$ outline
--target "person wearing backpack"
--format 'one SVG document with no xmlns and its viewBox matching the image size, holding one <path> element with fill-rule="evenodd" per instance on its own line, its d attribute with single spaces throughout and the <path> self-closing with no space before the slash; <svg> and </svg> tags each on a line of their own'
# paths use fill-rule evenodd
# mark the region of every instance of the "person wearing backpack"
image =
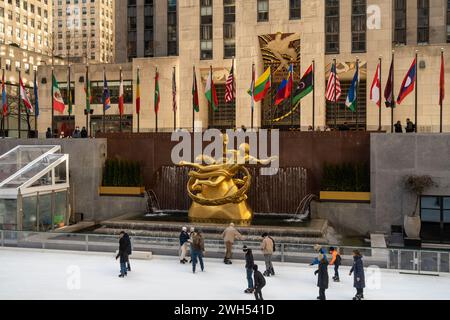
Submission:
<svg viewBox="0 0 450 320">
<path fill-rule="evenodd" d="M 339 267 L 341 264 L 341 256 L 338 248 L 330 247 L 329 252 L 332 256 L 332 258 L 330 262 L 330 266 L 334 265 L 334 268 L 335 274 L 333 278 L 334 282 L 338 282 L 340 281 L 339 274 L 339 270 L 338 272 Z"/>
<path fill-rule="evenodd" d="M 255 263 L 253 266 L 254 276 L 254 293 L 256 300 L 264 300 L 262 294 L 262 290 L 265 285 L 266 285 L 266 281 L 263 275 L 259 270 L 258 272 L 258 267 Z"/>
<path fill-rule="evenodd" d="M 266 271 L 264 272 L 264 276 L 269 277 L 272 275 L 273 277 L 275 274 L 272 262 L 272 257 L 274 250 L 275 246 L 274 241 L 268 234 L 269 233 L 264 233 L 262 236 L 263 239 L 261 245 L 261 249 L 263 253 L 265 261 Z"/>
</svg>

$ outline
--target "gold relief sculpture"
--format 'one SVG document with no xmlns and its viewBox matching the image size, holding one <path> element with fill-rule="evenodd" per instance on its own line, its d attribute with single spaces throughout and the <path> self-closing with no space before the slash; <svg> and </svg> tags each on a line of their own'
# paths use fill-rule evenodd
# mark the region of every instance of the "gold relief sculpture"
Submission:
<svg viewBox="0 0 450 320">
<path fill-rule="evenodd" d="M 189 213 L 189 220 L 196 222 L 233 222 L 240 225 L 249 225 L 253 217 L 253 213 L 247 202 L 247 193 L 251 184 L 251 176 L 244 164 L 251 163 L 266 165 L 277 158 L 273 157 L 263 160 L 255 158 L 250 155 L 250 149 L 249 145 L 245 143 L 240 145 L 238 150 L 227 150 L 228 139 L 228 135 L 223 135 L 223 159 L 218 161 L 208 156 L 201 155 L 195 160 L 204 164 L 186 162 L 182 161 L 178 165 L 191 167 L 197 170 L 189 172 L 189 180 L 187 186 L 187 191 L 189 196 L 193 201 Z M 239 173 L 241 178 L 237 177 Z"/>
<path fill-rule="evenodd" d="M 290 63 L 300 63 L 300 34 L 294 33 L 289 33 L 285 34 L 278 32 L 279 33 L 259 36 L 260 48 L 265 65 L 277 65 L 273 70 L 274 75 L 279 71 L 288 70 Z"/>
</svg>

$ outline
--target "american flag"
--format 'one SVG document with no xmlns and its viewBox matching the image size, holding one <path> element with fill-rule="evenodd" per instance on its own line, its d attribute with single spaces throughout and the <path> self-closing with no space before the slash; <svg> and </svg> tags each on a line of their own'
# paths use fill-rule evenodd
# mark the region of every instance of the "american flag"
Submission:
<svg viewBox="0 0 450 320">
<path fill-rule="evenodd" d="M 226 103 L 228 103 L 232 102 L 235 98 L 235 94 L 234 75 L 234 61 L 233 59 L 232 69 L 231 67 L 230 73 L 227 79 L 226 84 L 226 88 L 225 99 Z"/>
<path fill-rule="evenodd" d="M 176 111 L 177 109 L 177 103 L 176 99 L 177 95 L 176 78 L 175 71 L 175 66 L 173 69 L 172 86 L 173 104 L 173 111 Z"/>
<path fill-rule="evenodd" d="M 333 62 L 328 82 L 326 94 L 326 98 L 328 101 L 335 102 L 339 101 L 342 92 L 341 91 L 341 86 L 339 78 L 337 75 L 336 68 L 336 64 L 334 63 Z M 336 93 L 336 97 L 335 99 L 335 95 Z"/>
</svg>

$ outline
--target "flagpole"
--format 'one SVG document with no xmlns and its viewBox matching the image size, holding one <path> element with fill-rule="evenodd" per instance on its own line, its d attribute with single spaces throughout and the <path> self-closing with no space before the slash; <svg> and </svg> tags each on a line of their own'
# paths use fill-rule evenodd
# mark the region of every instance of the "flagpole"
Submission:
<svg viewBox="0 0 450 320">
<path fill-rule="evenodd" d="M 89 126 L 89 116 L 90 110 L 88 110 L 88 102 L 89 104 L 91 103 L 87 101 L 90 100 L 90 92 L 89 79 L 89 63 L 87 63 L 86 68 L 86 107 L 85 111 L 86 115 L 86 130 L 89 136 L 90 129 Z M 52 109 L 53 111 L 53 108 Z"/>
<path fill-rule="evenodd" d="M 313 98 L 312 107 L 312 122 L 313 130 L 315 130 L 315 60 L 312 61 L 313 67 L 313 95 L 312 100 Z"/>
<path fill-rule="evenodd" d="M 193 135 L 195 132 L 195 110 L 194 105 L 195 101 L 194 98 L 196 93 L 193 92 L 192 103 L 192 129 Z M 195 65 L 193 65 L 193 88 L 196 88 L 196 82 Z"/>
<path fill-rule="evenodd" d="M 338 109 L 337 92 L 337 87 L 336 89 L 337 81 L 337 65 L 336 67 L 337 61 L 335 57 L 333 60 L 334 68 L 335 68 L 334 85 L 334 93 L 335 111 L 335 116 L 334 123 L 335 131 L 337 128 L 337 117 Z"/>
<path fill-rule="evenodd" d="M 443 86 L 445 82 L 445 80 L 442 84 L 442 80 L 441 78 L 440 89 L 440 133 L 443 133 L 443 99 L 444 97 L 442 93 L 443 93 L 442 91 L 444 87 Z M 443 67 L 444 61 L 444 48 L 441 48 L 441 72 Z M 444 76 L 445 78 L 445 73 Z"/>
<path fill-rule="evenodd" d="M 294 113 L 293 108 L 292 91 L 292 86 L 291 86 L 290 91 L 291 91 L 289 103 L 290 103 L 291 117 L 291 130 L 294 130 Z M 292 72 L 289 77 L 290 77 L 289 81 L 290 85 L 291 85 L 291 79 L 293 82 L 293 72 L 294 72 L 293 68 L 293 64 L 291 62 Z"/>
<path fill-rule="evenodd" d="M 140 107 L 139 105 L 139 109 L 137 113 L 137 132 L 140 133 Z M 137 76 L 139 80 L 138 87 L 139 85 L 139 100 L 140 98 L 140 69 L 138 66 L 137 71 Z"/>
<path fill-rule="evenodd" d="M 394 133 L 394 111 L 396 103 L 394 94 L 395 70 L 395 50 L 392 50 L 392 79 L 391 84 L 392 82 L 391 97 L 391 133 Z"/>
<path fill-rule="evenodd" d="M 105 126 L 106 106 L 106 99 L 104 96 L 103 100 L 103 109 L 102 126 L 103 132 L 104 134 L 106 130 Z M 106 72 L 105 67 L 103 69 L 104 73 L 103 76 L 104 74 L 103 81 L 104 79 L 104 84 L 105 86 Z M 105 89 L 104 87 L 104 91 L 105 92 Z M 104 93 L 104 95 L 106 94 Z"/>
<path fill-rule="evenodd" d="M 69 111 L 68 109 L 69 117 L 69 121 L 70 119 L 72 110 L 71 109 L 71 99 L 72 101 L 71 92 L 71 67 L 69 63 L 68 68 L 68 97 Z"/>
<path fill-rule="evenodd" d="M 382 95 L 381 91 L 382 85 L 382 57 L 380 54 L 379 59 L 379 79 L 380 83 L 379 96 L 380 101 L 379 112 L 379 126 L 378 131 L 382 131 L 382 113 L 381 100 Z"/>
<path fill-rule="evenodd" d="M 38 134 L 37 119 L 38 116 L 36 112 L 36 100 L 38 99 L 35 95 L 35 117 L 34 121 L 35 127 L 35 136 L 36 134 L 35 138 L 37 139 L 38 138 Z M 38 71 L 34 70 L 34 84 L 37 85 L 37 72 Z"/>
<path fill-rule="evenodd" d="M 359 84 L 359 59 L 360 58 L 356 57 L 356 69 L 358 80 L 356 83 L 356 89 L 355 102 L 356 120 L 356 131 L 359 131 L 359 125 L 358 102 Z"/>
<path fill-rule="evenodd" d="M 21 77 L 21 70 L 20 67 L 18 72 L 19 74 L 19 80 L 18 91 L 19 95 L 18 112 L 18 134 L 19 140 L 21 137 L 21 107 L 22 103 L 21 90 L 21 83 L 20 85 Z"/>
<path fill-rule="evenodd" d="M 176 111 L 175 107 L 176 95 L 174 96 L 173 97 L 173 105 L 174 127 L 174 131 L 176 131 Z M 177 81 L 175 79 L 175 77 L 176 68 L 174 65 L 173 70 L 173 77 L 174 81 Z M 172 94 L 174 95 L 175 91 L 175 89 L 176 83 L 174 82 L 173 85 L 173 90 Z"/>
<path fill-rule="evenodd" d="M 154 105 L 155 113 L 155 132 L 158 132 L 158 112 L 156 106 L 157 108 L 157 102 L 155 98 L 154 101 L 155 107 Z M 155 96 L 156 98 L 156 88 L 158 72 L 158 68 L 156 66 L 155 81 Z M 159 79 L 158 80 L 159 82 Z M 159 83 L 158 84 L 159 86 Z M 159 93 L 158 94 L 159 96 Z"/>
<path fill-rule="evenodd" d="M 122 132 L 122 116 L 124 105 L 123 107 L 123 104 L 121 109 L 119 105 L 119 115 L 120 113 L 119 119 L 120 123 L 119 124 L 119 131 Z M 122 86 L 123 88 L 123 82 L 122 67 L 120 67 L 120 83 Z M 122 92 L 123 96 L 122 100 L 123 99 L 124 101 L 124 91 L 123 94 Z M 119 98 L 120 100 L 120 97 Z M 120 105 L 120 102 L 119 103 Z"/>
<path fill-rule="evenodd" d="M 5 130 L 5 116 L 3 108 L 3 102 L 1 107 L 2 111 L 2 120 L 1 125 L 2 133 L 2 137 L 4 140 L 6 135 Z M 0 56 L 0 67 L 2 70 L 2 86 L 3 84 L 5 75 L 5 71 L 2 64 L 2 59 Z M 6 81 L 5 83 L 5 92 L 6 90 Z M 3 93 L 3 87 L 2 89 L 2 95 Z"/>
<path fill-rule="evenodd" d="M 418 123 L 418 52 L 420 51 L 416 50 L 415 56 L 416 62 L 415 66 L 416 70 L 416 78 L 415 83 L 416 81 L 415 94 L 415 133 L 417 133 Z"/>
<path fill-rule="evenodd" d="M 252 79 L 253 83 L 252 92 L 253 90 L 251 97 L 252 101 L 251 102 L 252 105 L 251 110 L 251 126 L 252 132 L 254 129 L 254 100 L 255 84 L 256 79 L 255 74 L 255 64 L 253 61 L 252 66 Z"/>
<path fill-rule="evenodd" d="M 54 131 L 54 90 L 53 86 L 54 72 L 54 68 L 52 65 L 52 75 L 51 94 L 52 98 L 51 107 L 51 128 L 52 126 L 51 133 L 52 137 L 53 137 Z"/>
</svg>

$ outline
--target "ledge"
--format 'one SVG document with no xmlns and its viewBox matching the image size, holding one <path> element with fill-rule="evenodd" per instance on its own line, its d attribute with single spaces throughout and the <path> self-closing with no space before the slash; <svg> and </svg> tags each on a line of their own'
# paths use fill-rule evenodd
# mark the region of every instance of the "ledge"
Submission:
<svg viewBox="0 0 450 320">
<path fill-rule="evenodd" d="M 369 192 L 348 192 L 328 191 L 321 191 L 320 194 L 320 200 L 322 201 L 333 202 L 370 202 L 371 200 L 371 193 Z"/>
<path fill-rule="evenodd" d="M 144 195 L 145 191 L 145 187 L 106 187 L 103 186 L 99 187 L 99 195 L 102 196 L 127 196 L 140 197 Z"/>
</svg>

